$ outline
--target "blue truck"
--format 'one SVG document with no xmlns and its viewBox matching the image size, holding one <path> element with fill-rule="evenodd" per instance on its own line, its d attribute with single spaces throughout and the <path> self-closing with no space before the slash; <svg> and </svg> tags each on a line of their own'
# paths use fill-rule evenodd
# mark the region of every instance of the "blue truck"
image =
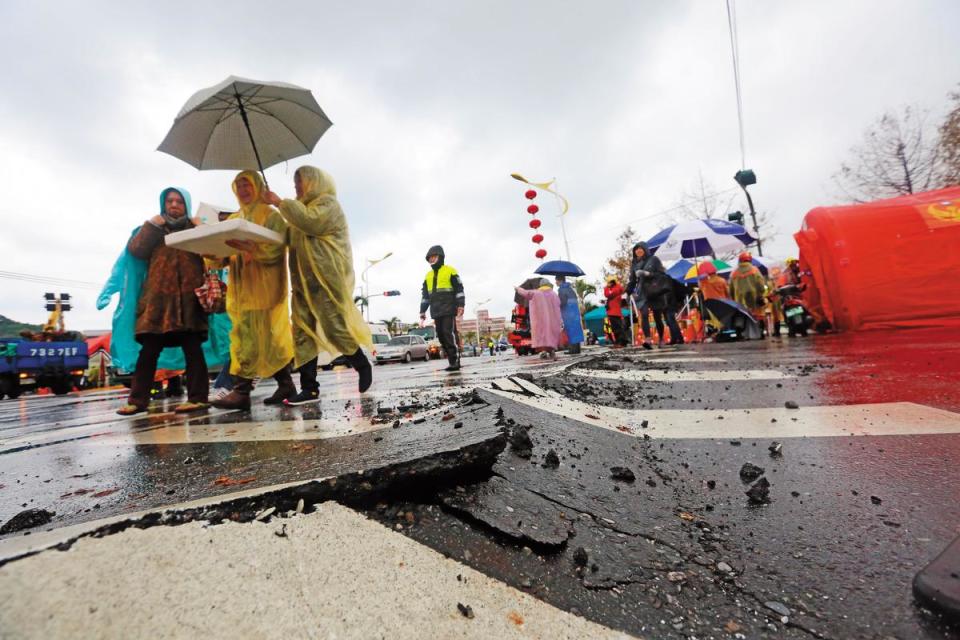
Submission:
<svg viewBox="0 0 960 640">
<path fill-rule="evenodd" d="M 0 342 L 0 399 L 7 397 L 15 399 L 24 391 L 48 386 L 57 396 L 69 393 L 74 386 L 80 384 L 88 365 L 88 353 L 86 341 L 76 341 L 39 342 L 7 339 Z"/>
</svg>

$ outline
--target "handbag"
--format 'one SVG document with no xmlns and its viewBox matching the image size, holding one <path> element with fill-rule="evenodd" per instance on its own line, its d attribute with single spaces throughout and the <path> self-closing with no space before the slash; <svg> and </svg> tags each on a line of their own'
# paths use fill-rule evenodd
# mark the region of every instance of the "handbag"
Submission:
<svg viewBox="0 0 960 640">
<path fill-rule="evenodd" d="M 205 276 L 203 285 L 194 290 L 200 304 L 206 313 L 211 314 L 224 313 L 226 310 L 226 283 L 221 280 L 216 270 L 208 270 Z"/>
<path fill-rule="evenodd" d="M 655 272 L 644 279 L 641 288 L 646 299 L 661 297 L 671 291 L 673 287 L 672 279 L 666 273 L 660 272 Z"/>
</svg>

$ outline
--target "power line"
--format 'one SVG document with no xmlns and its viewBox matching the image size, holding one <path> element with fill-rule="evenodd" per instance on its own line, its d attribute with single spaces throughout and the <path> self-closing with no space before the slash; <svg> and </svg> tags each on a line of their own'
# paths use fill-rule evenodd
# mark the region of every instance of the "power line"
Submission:
<svg viewBox="0 0 960 640">
<path fill-rule="evenodd" d="M 737 107 L 737 112 L 739 131 L 739 140 L 741 156 L 741 169 L 746 169 L 745 154 L 744 127 L 743 119 L 741 73 L 740 74 L 739 58 L 738 36 L 737 32 L 735 0 L 726 0 L 726 4 L 728 21 L 728 28 L 730 41 Z"/>
<path fill-rule="evenodd" d="M 35 284 L 40 284 L 52 287 L 77 288 L 83 289 L 100 290 L 102 285 L 92 282 L 69 279 L 38 275 L 4 271 L 0 271 L 0 278 Z"/>
</svg>

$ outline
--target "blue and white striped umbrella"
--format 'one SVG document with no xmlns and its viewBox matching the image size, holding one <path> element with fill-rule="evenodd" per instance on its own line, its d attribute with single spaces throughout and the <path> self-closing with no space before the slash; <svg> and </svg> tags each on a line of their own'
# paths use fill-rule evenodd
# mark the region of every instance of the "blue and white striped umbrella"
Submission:
<svg viewBox="0 0 960 640">
<path fill-rule="evenodd" d="M 702 220 L 682 222 L 662 230 L 646 242 L 652 251 L 662 260 L 698 257 L 721 254 L 737 251 L 756 240 L 742 225 L 719 219 L 707 219 Z"/>
</svg>

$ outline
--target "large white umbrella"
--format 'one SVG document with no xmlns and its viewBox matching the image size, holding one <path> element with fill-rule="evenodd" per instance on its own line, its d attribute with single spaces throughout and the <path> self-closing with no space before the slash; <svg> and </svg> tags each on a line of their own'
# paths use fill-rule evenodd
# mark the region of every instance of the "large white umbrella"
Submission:
<svg viewBox="0 0 960 640">
<path fill-rule="evenodd" d="M 682 222 L 662 230 L 650 239 L 647 243 L 652 253 L 656 254 L 662 261 L 683 258 L 701 257 L 737 251 L 756 240 L 742 225 L 718 219 L 707 219 Z"/>
<path fill-rule="evenodd" d="M 217 85 L 198 91 L 185 103 L 158 149 L 182 160 L 199 169 L 259 169 L 262 173 L 265 168 L 311 152 L 322 135 L 332 124 L 308 89 L 287 83 L 255 81 L 232 76 Z"/>
</svg>

